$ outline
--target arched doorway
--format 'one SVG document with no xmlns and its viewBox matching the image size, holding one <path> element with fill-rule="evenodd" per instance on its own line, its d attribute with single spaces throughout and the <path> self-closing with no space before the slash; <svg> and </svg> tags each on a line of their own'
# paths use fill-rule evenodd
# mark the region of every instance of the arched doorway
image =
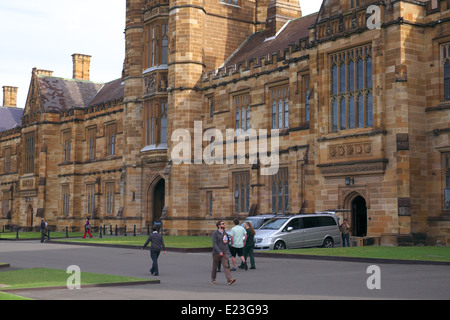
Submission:
<svg viewBox="0 0 450 320">
<path fill-rule="evenodd" d="M 33 209 L 32 205 L 29 205 L 27 209 L 26 217 L 27 217 L 26 225 L 27 229 L 31 231 L 33 226 Z"/>
<path fill-rule="evenodd" d="M 145 220 L 146 225 L 152 227 L 155 222 L 160 222 L 163 211 L 165 204 L 165 180 L 160 176 L 155 176 L 151 181 L 148 186 L 146 198 L 147 198 L 146 205 L 146 222 Z"/>
<path fill-rule="evenodd" d="M 165 205 L 165 181 L 164 179 L 160 179 L 158 183 L 156 184 L 153 195 L 153 222 L 160 222 L 163 209 Z"/>
<path fill-rule="evenodd" d="M 367 236 L 367 208 L 365 199 L 361 196 L 356 196 L 352 201 L 352 224 L 353 236 L 362 237 Z"/>
</svg>

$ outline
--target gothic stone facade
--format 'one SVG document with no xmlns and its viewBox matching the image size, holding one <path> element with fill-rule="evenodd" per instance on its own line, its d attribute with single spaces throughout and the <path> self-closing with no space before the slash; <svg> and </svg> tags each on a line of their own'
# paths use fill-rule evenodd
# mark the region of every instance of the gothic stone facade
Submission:
<svg viewBox="0 0 450 320">
<path fill-rule="evenodd" d="M 385 244 L 396 244 L 405 241 L 449 244 L 450 240 L 450 172 L 449 109 L 450 3 L 446 1 L 400 1 L 325 0 L 318 13 L 303 17 L 298 0 L 183 0 L 127 0 L 125 37 L 126 53 L 123 74 L 123 97 L 109 107 L 99 107 L 98 116 L 89 116 L 90 104 L 57 113 L 39 113 L 39 117 L 54 117 L 58 119 L 31 119 L 29 97 L 21 127 L 2 134 L 1 149 L 11 147 L 11 163 L 17 161 L 17 170 L 0 176 L 3 191 L 2 220 L 29 226 L 30 208 L 42 208 L 41 214 L 57 226 L 80 226 L 79 219 L 93 214 L 98 224 L 136 225 L 141 228 L 160 220 L 169 234 L 206 234 L 214 230 L 216 219 L 245 218 L 248 214 L 313 212 L 333 209 L 342 218 L 349 218 L 354 237 L 373 237 Z M 192 138 L 215 128 L 225 135 L 226 129 L 279 129 L 279 171 L 271 176 L 262 175 L 264 164 L 235 161 L 211 164 L 194 164 L 195 147 L 192 143 L 188 164 L 177 164 L 172 157 L 181 142 L 170 138 L 177 129 L 187 130 Z M 113 157 L 101 150 L 101 165 L 87 161 L 89 146 L 86 130 L 91 126 L 97 127 L 97 149 L 110 146 L 106 126 L 110 123 L 116 123 L 117 150 Z M 28 130 L 36 135 L 34 172 L 26 176 L 24 171 L 29 155 L 26 137 Z M 366 8 L 375 4 L 382 25 L 378 28 L 368 28 L 367 20 L 373 18 Z M 65 130 L 71 133 L 71 160 L 64 161 Z M 204 152 L 217 137 L 201 139 Z M 88 185 L 93 188 L 94 202 L 90 213 Z M 235 136 L 230 146 L 236 151 L 240 147 Z M 67 206 L 62 206 L 65 194 L 69 194 Z M 245 150 L 250 159 L 249 138 Z"/>
</svg>

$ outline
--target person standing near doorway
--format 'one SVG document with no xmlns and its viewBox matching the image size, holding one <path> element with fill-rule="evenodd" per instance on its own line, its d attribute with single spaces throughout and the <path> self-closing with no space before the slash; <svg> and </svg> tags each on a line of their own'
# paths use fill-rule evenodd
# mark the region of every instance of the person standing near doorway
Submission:
<svg viewBox="0 0 450 320">
<path fill-rule="evenodd" d="M 158 230 L 157 226 L 153 226 L 152 231 L 154 231 L 150 235 L 142 248 L 143 251 L 148 245 L 151 241 L 150 251 L 150 255 L 152 260 L 152 266 L 150 270 L 150 273 L 155 276 L 159 276 L 158 259 L 161 251 L 161 249 L 165 255 L 166 251 L 164 242 L 163 237 L 157 230 Z"/>
<path fill-rule="evenodd" d="M 343 224 L 341 224 L 340 228 L 341 232 L 341 236 L 343 244 L 343 247 L 345 247 L 345 242 L 347 242 L 347 246 L 350 247 L 349 242 L 349 235 L 350 227 L 347 219 L 344 219 Z"/>
</svg>

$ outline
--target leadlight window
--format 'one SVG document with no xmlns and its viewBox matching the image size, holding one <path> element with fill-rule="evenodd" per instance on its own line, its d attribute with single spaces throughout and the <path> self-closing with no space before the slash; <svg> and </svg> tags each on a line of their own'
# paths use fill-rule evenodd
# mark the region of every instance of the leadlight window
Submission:
<svg viewBox="0 0 450 320">
<path fill-rule="evenodd" d="M 107 149 L 107 156 L 111 156 L 116 154 L 117 142 L 117 125 L 118 124 L 114 123 L 106 126 Z"/>
<path fill-rule="evenodd" d="M 289 213 L 289 183 L 288 168 L 280 168 L 277 174 L 271 177 L 271 187 L 272 201 L 271 205 L 273 213 Z"/>
<path fill-rule="evenodd" d="M 64 131 L 63 134 L 63 139 L 64 157 L 64 162 L 68 162 L 70 161 L 71 153 L 71 134 L 70 130 L 68 131 Z"/>
<path fill-rule="evenodd" d="M 96 158 L 96 132 L 97 132 L 96 128 L 91 128 L 89 129 L 88 130 L 88 157 L 91 161 L 92 160 Z"/>
<path fill-rule="evenodd" d="M 168 20 L 157 20 L 146 27 L 146 33 L 146 67 L 148 68 L 155 67 L 159 65 L 167 65 L 168 63 L 169 32 L 168 27 Z"/>
<path fill-rule="evenodd" d="M 331 131 L 336 132 L 340 130 L 346 130 L 373 126 L 373 99 L 372 94 L 373 80 L 372 51 L 370 46 L 364 46 L 337 53 L 330 56 L 331 70 Z"/>
<path fill-rule="evenodd" d="M 70 203 L 70 198 L 69 185 L 62 185 L 61 192 L 62 210 L 62 214 L 65 218 L 66 217 L 69 215 Z"/>
<path fill-rule="evenodd" d="M 152 145 L 167 144 L 167 99 L 154 99 L 144 102 L 145 108 L 144 116 L 145 120 L 145 141 L 146 145 Z"/>
<path fill-rule="evenodd" d="M 304 79 L 304 86 L 305 112 L 305 122 L 309 122 L 310 120 L 310 99 L 311 91 L 310 84 L 310 80 L 309 76 L 305 76 Z"/>
<path fill-rule="evenodd" d="M 238 5 L 238 0 L 220 0 L 220 2 L 229 4 Z"/>
<path fill-rule="evenodd" d="M 34 168 L 35 146 L 35 132 L 25 133 L 25 141 L 24 146 L 25 150 L 24 155 L 24 173 L 32 173 L 34 172 Z"/>
<path fill-rule="evenodd" d="M 8 215 L 9 209 L 9 205 L 11 194 L 11 192 L 9 191 L 3 191 L 2 206 L 2 215 L 5 219 Z"/>
<path fill-rule="evenodd" d="M 235 128 L 236 130 L 240 129 L 245 132 L 250 129 L 250 95 L 248 94 L 244 94 L 237 96 L 233 97 L 234 104 L 235 108 Z"/>
<path fill-rule="evenodd" d="M 236 173 L 233 173 L 233 179 L 234 201 L 234 214 L 244 213 L 248 213 L 250 207 L 249 202 L 250 204 L 250 176 L 249 172 L 240 172 Z"/>
<path fill-rule="evenodd" d="M 87 213 L 90 215 L 94 215 L 95 213 L 95 184 L 89 184 L 86 186 L 87 198 L 87 205 L 88 203 Z"/>
<path fill-rule="evenodd" d="M 4 149 L 4 156 L 5 160 L 4 173 L 7 174 L 11 172 L 12 171 L 11 166 L 11 162 L 12 148 L 10 147 L 8 147 Z"/>
<path fill-rule="evenodd" d="M 444 179 L 444 210 L 446 211 L 450 211 L 450 153 L 444 153 L 443 156 Z"/>
<path fill-rule="evenodd" d="M 115 182 L 107 182 L 106 184 L 105 182 L 106 200 L 106 214 L 111 215 L 115 214 L 114 213 L 115 199 Z"/>
<path fill-rule="evenodd" d="M 272 129 L 283 129 L 289 127 L 289 88 L 288 84 L 282 86 L 276 87 L 270 89 L 270 98 L 272 109 Z"/>
<path fill-rule="evenodd" d="M 442 45 L 441 49 L 442 51 L 441 53 L 443 66 L 443 70 L 444 90 L 444 100 L 450 100 L 450 44 L 445 44 L 446 45 Z"/>
</svg>

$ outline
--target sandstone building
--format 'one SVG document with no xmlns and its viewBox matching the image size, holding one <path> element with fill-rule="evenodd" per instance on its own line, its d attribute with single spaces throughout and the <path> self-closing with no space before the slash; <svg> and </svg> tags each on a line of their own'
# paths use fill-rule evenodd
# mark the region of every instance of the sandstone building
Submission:
<svg viewBox="0 0 450 320">
<path fill-rule="evenodd" d="M 350 221 L 353 237 L 379 239 L 386 244 L 409 242 L 450 243 L 450 2 L 401 0 L 383 1 L 349 0 L 324 0 L 318 13 L 303 16 L 299 0 L 127 0 L 125 33 L 126 53 L 122 78 L 106 84 L 89 82 L 89 56 L 74 54 L 74 79 L 55 78 L 50 71 L 34 70 L 27 101 L 20 123 L 0 133 L 0 182 L 2 205 L 0 224 L 16 224 L 28 227 L 35 226 L 42 215 L 56 228 L 81 228 L 83 217 L 92 216 L 94 225 L 136 226 L 141 230 L 160 220 L 169 234 L 206 234 L 215 229 L 215 220 L 264 213 L 294 213 L 333 210 Z M 219 153 L 233 150 L 235 156 L 242 149 L 239 134 L 228 138 L 226 129 L 242 129 L 241 136 L 250 129 L 279 133 L 279 170 L 270 175 L 261 173 L 268 165 L 259 159 L 252 163 L 251 136 L 245 140 L 245 161 Z M 201 145 L 194 143 L 180 155 L 180 128 L 192 138 L 201 136 Z M 210 164 L 195 157 L 199 149 L 204 158 L 211 154 L 216 161 Z M 174 155 L 183 157 L 181 165 Z"/>
</svg>

